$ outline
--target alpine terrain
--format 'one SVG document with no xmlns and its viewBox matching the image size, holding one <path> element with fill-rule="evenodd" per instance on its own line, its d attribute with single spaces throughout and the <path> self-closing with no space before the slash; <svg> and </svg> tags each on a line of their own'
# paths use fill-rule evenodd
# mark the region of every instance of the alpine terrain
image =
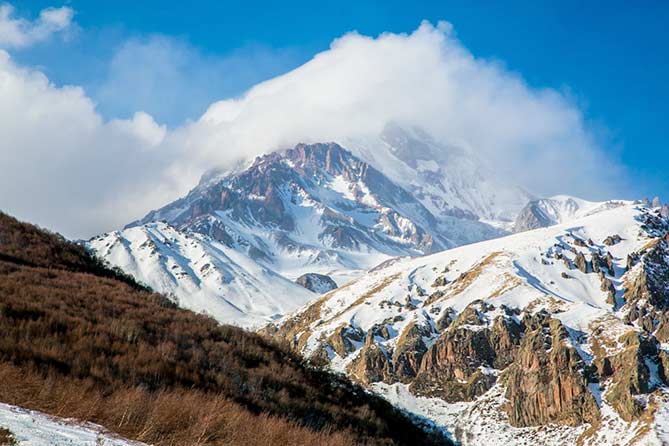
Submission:
<svg viewBox="0 0 669 446">
<path fill-rule="evenodd" d="M 646 202 L 614 201 L 593 203 L 569 197 L 558 197 L 529 204 L 518 221 L 526 228 L 557 224 L 416 258 L 404 256 L 385 261 L 362 276 L 326 294 L 306 306 L 264 328 L 267 334 L 285 339 L 300 353 L 347 375 L 405 409 L 434 421 L 462 445 L 660 445 L 669 442 L 669 222 L 665 211 Z"/>
<path fill-rule="evenodd" d="M 97 255 L 155 289 L 170 296 L 183 307 L 210 314 L 219 321 L 250 327 L 258 327 L 303 305 L 334 286 L 345 284 L 381 262 L 397 256 L 419 256 L 505 234 L 503 227 L 511 227 L 515 216 L 531 197 L 525 192 L 495 179 L 474 157 L 459 149 L 439 145 L 421 130 L 406 131 L 396 125 L 389 125 L 377 139 L 349 141 L 357 155 L 336 143 L 299 144 L 291 149 L 258 157 L 244 167 L 224 172 L 214 170 L 207 173 L 188 195 L 128 225 L 125 229 L 95 237 L 87 244 Z"/>
</svg>

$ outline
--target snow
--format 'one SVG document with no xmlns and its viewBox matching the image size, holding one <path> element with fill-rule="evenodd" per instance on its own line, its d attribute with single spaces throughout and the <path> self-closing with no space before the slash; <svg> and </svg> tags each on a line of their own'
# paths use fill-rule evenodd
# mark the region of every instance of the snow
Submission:
<svg viewBox="0 0 669 446">
<path fill-rule="evenodd" d="M 502 232 L 473 218 L 464 219 L 442 214 L 443 209 L 437 209 L 396 185 L 362 162 L 339 148 L 323 145 L 342 157 L 346 169 L 334 174 L 316 161 L 306 166 L 279 154 L 261 157 L 233 174 L 212 173 L 185 197 L 150 214 L 130 227 L 93 238 L 88 245 L 97 255 L 160 292 L 172 296 L 181 306 L 199 312 L 206 312 L 222 322 L 255 328 L 297 308 L 317 296 L 292 283 L 307 272 L 328 275 L 341 285 L 354 280 L 379 263 L 397 256 L 418 256 L 432 251 L 499 236 Z M 273 194 L 281 200 L 281 215 L 268 217 L 250 211 L 261 206 L 267 192 L 257 189 L 250 181 L 271 181 Z M 217 206 L 215 187 L 226 188 L 239 202 L 223 210 L 209 209 L 203 216 L 199 207 Z M 437 161 L 428 159 L 418 162 L 419 171 L 441 175 Z M 450 193 L 457 195 L 456 189 L 475 187 L 469 184 L 450 184 Z M 411 169 L 400 177 L 404 182 L 416 175 Z M 441 188 L 428 181 L 423 186 Z M 395 168 L 404 162 L 395 158 Z M 279 172 L 276 177 L 264 172 Z M 436 210 L 434 215 L 427 210 L 431 207 Z"/>
<path fill-rule="evenodd" d="M 123 439 L 107 431 L 103 427 L 90 423 L 83 423 L 75 420 L 58 418 L 36 411 L 24 409 L 16 406 L 0 403 L 0 426 L 9 430 L 14 436 L 19 446 L 141 446 L 145 444 Z"/>
<path fill-rule="evenodd" d="M 89 247 L 100 256 L 158 292 L 173 296 L 180 306 L 194 311 L 209 314 L 220 322 L 249 327 L 258 327 L 310 301 L 317 295 L 265 267 L 244 253 L 201 234 L 184 233 L 164 223 L 151 223 L 145 225 L 111 233 L 95 238 L 89 242 Z"/>
</svg>

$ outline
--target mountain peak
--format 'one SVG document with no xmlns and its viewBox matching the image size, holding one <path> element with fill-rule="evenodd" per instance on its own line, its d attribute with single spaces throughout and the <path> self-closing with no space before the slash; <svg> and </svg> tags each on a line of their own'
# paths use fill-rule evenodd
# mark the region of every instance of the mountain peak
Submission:
<svg viewBox="0 0 669 446">
<path fill-rule="evenodd" d="M 257 157 L 247 168 L 204 180 L 186 196 L 148 215 L 124 230 L 91 240 L 90 246 L 110 262 L 129 271 L 164 293 L 173 293 L 183 304 L 199 310 L 207 308 L 207 299 L 212 302 L 220 321 L 252 325 L 270 320 L 304 302 L 311 294 L 303 289 L 296 290 L 294 280 L 303 275 L 316 273 L 331 276 L 335 282 L 344 283 L 390 257 L 423 255 L 461 244 L 499 236 L 501 231 L 472 219 L 460 219 L 447 215 L 435 215 L 414 195 L 336 142 L 310 144 L 299 144 L 290 149 Z M 296 296 L 281 306 L 282 292 Z M 169 222 L 169 227 L 156 226 L 159 221 Z M 262 305 L 253 302 L 259 299 L 263 301 Z"/>
</svg>

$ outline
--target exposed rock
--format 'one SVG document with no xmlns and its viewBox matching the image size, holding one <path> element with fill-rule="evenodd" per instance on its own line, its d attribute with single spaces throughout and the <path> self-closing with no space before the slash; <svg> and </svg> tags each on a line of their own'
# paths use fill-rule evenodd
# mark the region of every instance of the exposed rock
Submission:
<svg viewBox="0 0 669 446">
<path fill-rule="evenodd" d="M 362 383 L 367 385 L 374 382 L 380 382 L 393 383 L 393 375 L 392 364 L 385 349 L 374 341 L 374 337 L 370 330 L 367 334 L 366 341 L 357 358 L 353 361 L 349 367 L 349 372 L 354 379 Z"/>
<path fill-rule="evenodd" d="M 574 245 L 582 247 L 587 247 L 587 245 L 585 241 L 580 238 L 576 237 L 574 237 Z"/>
<path fill-rule="evenodd" d="M 441 287 L 446 286 L 449 282 L 445 276 L 438 276 L 432 285 L 433 288 Z"/>
<path fill-rule="evenodd" d="M 552 423 L 574 426 L 584 423 L 592 423 L 599 418 L 599 410 L 596 402 L 588 388 L 588 382 L 583 372 L 585 365 L 575 349 L 567 342 L 568 334 L 558 319 L 553 319 L 545 312 L 541 312 L 523 321 L 527 328 L 516 360 L 504 371 L 501 379 L 507 387 L 506 396 L 509 402 L 505 406 L 511 425 L 523 427 Z"/>
<path fill-rule="evenodd" d="M 419 369 L 421 359 L 427 350 L 427 347 L 422 338 L 432 335 L 429 327 L 416 325 L 415 322 L 411 322 L 402 333 L 398 339 L 392 359 L 395 377 L 400 382 L 407 383 L 411 381 L 416 375 Z"/>
<path fill-rule="evenodd" d="M 614 277 L 616 276 L 615 270 L 615 266 L 613 257 L 610 252 L 607 252 L 605 257 L 604 258 L 605 264 L 607 268 L 610 275 Z"/>
<path fill-rule="evenodd" d="M 608 246 L 612 246 L 620 242 L 622 239 L 618 234 L 614 234 L 609 236 L 604 239 L 603 244 L 607 245 Z"/>
<path fill-rule="evenodd" d="M 448 328 L 456 318 L 456 314 L 454 310 L 450 308 L 446 308 L 443 313 L 436 322 L 435 327 L 438 332 L 442 332 Z"/>
<path fill-rule="evenodd" d="M 648 393 L 650 389 L 650 371 L 646 362 L 647 360 L 659 363 L 658 353 L 655 341 L 636 332 L 630 331 L 617 340 L 624 345 L 623 351 L 617 354 L 605 357 L 595 344 L 592 351 L 596 353 L 595 364 L 606 360 L 606 366 L 597 366 L 603 373 L 603 377 L 610 377 L 606 399 L 626 421 L 631 421 L 641 415 L 644 408 L 642 401 L 634 396 Z"/>
<path fill-rule="evenodd" d="M 429 295 L 427 299 L 425 300 L 423 306 L 427 306 L 435 302 L 439 299 L 445 295 L 445 292 L 441 290 L 436 290 L 436 291 Z"/>
<path fill-rule="evenodd" d="M 654 334 L 655 337 L 659 342 L 664 343 L 669 342 L 669 314 L 664 313 L 659 316 L 657 328 Z M 666 373 L 669 373 L 669 370 L 665 369 Z"/>
<path fill-rule="evenodd" d="M 591 255 L 591 264 L 593 272 L 598 273 L 601 271 L 601 267 L 606 266 L 606 265 L 605 261 L 601 257 L 599 252 L 593 252 Z"/>
<path fill-rule="evenodd" d="M 326 342 L 339 356 L 343 358 L 357 349 L 353 341 L 359 342 L 363 342 L 364 333 L 359 328 L 355 328 L 347 325 L 343 325 L 336 329 L 331 336 L 327 338 Z"/>
<path fill-rule="evenodd" d="M 564 201 L 548 198 L 544 198 L 531 201 L 520 211 L 514 223 L 513 232 L 520 232 L 554 225 L 559 222 L 558 216 L 563 214 L 567 216 L 575 214 L 579 209 L 579 205 L 573 198 L 568 198 Z"/>
<path fill-rule="evenodd" d="M 392 337 L 388 327 L 392 321 L 388 319 L 381 323 L 374 324 L 369 331 L 373 337 L 377 336 L 385 340 L 387 340 Z"/>
<path fill-rule="evenodd" d="M 590 270 L 590 265 L 583 254 L 584 253 L 578 252 L 575 258 L 574 263 L 575 267 L 580 271 L 584 273 L 588 273 Z"/>
<path fill-rule="evenodd" d="M 638 260 L 640 256 L 636 253 L 632 252 L 627 255 L 626 267 L 626 271 L 630 271 L 634 266 Z"/>
<path fill-rule="evenodd" d="M 601 290 L 607 293 L 607 302 L 615 308 L 616 304 L 616 290 L 614 285 L 612 281 L 606 277 L 602 279 L 601 286 Z"/>
<path fill-rule="evenodd" d="M 661 206 L 661 202 L 659 197 L 657 196 L 656 196 L 652 199 L 651 203 L 651 207 L 655 208 Z"/>
<path fill-rule="evenodd" d="M 662 240 L 658 240 L 655 244 L 646 251 L 641 260 L 641 265 L 636 267 L 640 269 L 633 279 L 626 282 L 626 290 L 624 296 L 627 302 L 638 302 L 644 300 L 657 309 L 664 310 L 669 308 L 669 265 L 666 258 L 667 244 Z"/>
<path fill-rule="evenodd" d="M 296 281 L 296 283 L 318 294 L 323 294 L 327 292 L 337 288 L 336 282 L 329 276 L 315 273 L 306 273 L 299 277 Z"/>
<path fill-rule="evenodd" d="M 565 257 L 562 258 L 564 265 L 565 263 L 566 268 L 570 270 L 572 269 L 572 263 L 569 258 Z"/>
<path fill-rule="evenodd" d="M 448 401 L 470 401 L 492 387 L 496 381 L 496 369 L 502 369 L 512 362 L 521 338 L 522 326 L 510 318 L 498 316 L 489 326 L 482 313 L 490 309 L 481 302 L 474 302 L 467 307 L 424 355 L 419 371 L 410 388 L 417 395 L 436 396 Z"/>
<path fill-rule="evenodd" d="M 561 275 L 562 278 L 567 279 L 571 279 L 571 276 L 565 272 L 562 272 Z"/>
</svg>

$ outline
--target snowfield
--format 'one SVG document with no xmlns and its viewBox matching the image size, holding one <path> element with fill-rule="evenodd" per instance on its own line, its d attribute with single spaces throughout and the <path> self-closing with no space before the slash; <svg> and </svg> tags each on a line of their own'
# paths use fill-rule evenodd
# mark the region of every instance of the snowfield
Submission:
<svg viewBox="0 0 669 446">
<path fill-rule="evenodd" d="M 54 417 L 41 412 L 24 409 L 19 407 L 0 403 L 0 427 L 8 429 L 14 436 L 18 446 L 147 446 L 142 443 L 123 439 L 107 431 L 103 427 L 90 423 L 84 423 L 73 420 Z"/>
<path fill-rule="evenodd" d="M 156 291 L 173 297 L 180 306 L 196 312 L 208 314 L 220 321 L 247 327 L 257 327 L 310 301 L 317 295 L 263 266 L 241 251 L 229 247 L 202 234 L 185 233 L 165 223 L 158 222 L 109 233 L 91 240 L 88 245 L 100 256 Z"/>
</svg>

